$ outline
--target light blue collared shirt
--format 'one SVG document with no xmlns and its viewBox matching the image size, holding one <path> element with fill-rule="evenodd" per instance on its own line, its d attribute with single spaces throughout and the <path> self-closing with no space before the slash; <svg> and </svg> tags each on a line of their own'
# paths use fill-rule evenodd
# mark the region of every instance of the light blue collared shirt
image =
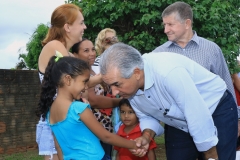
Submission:
<svg viewBox="0 0 240 160">
<path fill-rule="evenodd" d="M 144 61 L 144 91 L 138 90 L 136 94 L 129 99 L 131 104 L 137 115 L 140 121 L 140 126 L 142 130 L 147 128 L 153 130 L 158 135 L 164 131 L 160 128 L 159 120 L 169 125 L 190 133 L 198 150 L 201 151 L 205 151 L 216 145 L 218 141 L 217 135 L 217 131 L 212 118 L 212 114 L 215 110 L 227 87 L 224 81 L 217 75 L 210 72 L 195 62 L 184 56 L 175 53 L 163 52 L 160 54 L 144 54 L 142 57 Z"/>
</svg>

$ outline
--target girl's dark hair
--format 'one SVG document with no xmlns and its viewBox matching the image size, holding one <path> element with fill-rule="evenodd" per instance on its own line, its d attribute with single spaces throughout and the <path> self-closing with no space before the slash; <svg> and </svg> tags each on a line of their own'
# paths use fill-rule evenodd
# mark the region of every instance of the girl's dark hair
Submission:
<svg viewBox="0 0 240 160">
<path fill-rule="evenodd" d="M 72 46 L 71 51 L 73 54 L 78 54 L 79 48 L 79 47 L 83 41 L 87 40 L 90 41 L 89 39 L 85 38 L 83 38 L 82 41 L 76 43 Z"/>
<path fill-rule="evenodd" d="M 120 110 L 121 108 L 121 106 L 126 105 L 130 107 L 132 110 L 132 107 L 129 101 L 127 100 L 129 99 L 124 99 L 124 98 L 120 100 L 119 105 Z"/>
<path fill-rule="evenodd" d="M 49 109 L 53 102 L 57 87 L 59 87 L 63 86 L 63 82 L 61 80 L 64 75 L 69 75 L 73 78 L 77 77 L 78 75 L 82 75 L 86 70 L 90 70 L 90 69 L 89 65 L 85 61 L 72 57 L 65 57 L 59 58 L 59 59 L 56 63 L 55 60 L 56 56 L 53 56 L 49 61 L 48 65 L 45 71 L 44 78 L 42 83 L 41 90 L 40 98 L 37 109 L 36 110 L 36 114 L 38 117 L 42 116 L 45 120 L 46 115 L 49 110 Z"/>
</svg>

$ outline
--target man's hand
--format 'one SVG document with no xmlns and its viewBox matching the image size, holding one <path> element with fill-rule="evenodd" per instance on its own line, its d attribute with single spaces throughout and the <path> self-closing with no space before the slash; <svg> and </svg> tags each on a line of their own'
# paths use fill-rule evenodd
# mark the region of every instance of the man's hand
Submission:
<svg viewBox="0 0 240 160">
<path fill-rule="evenodd" d="M 210 158 L 217 159 L 218 158 L 217 149 L 216 151 L 216 146 L 213 147 L 209 149 L 209 150 L 204 152 L 205 159 L 208 160 Z"/>
<path fill-rule="evenodd" d="M 134 140 L 136 142 L 136 146 L 140 148 L 138 149 L 129 149 L 132 154 L 139 157 L 143 157 L 147 152 L 149 147 L 149 141 L 143 136 L 139 137 Z"/>
<path fill-rule="evenodd" d="M 155 136 L 155 132 L 150 129 L 146 129 L 142 132 L 142 136 L 138 138 L 135 139 L 136 143 L 136 146 L 140 148 L 136 150 L 131 149 L 133 150 L 130 149 L 130 152 L 136 156 L 142 157 L 143 156 L 147 153 L 149 146 L 149 144 L 154 136 Z"/>
</svg>

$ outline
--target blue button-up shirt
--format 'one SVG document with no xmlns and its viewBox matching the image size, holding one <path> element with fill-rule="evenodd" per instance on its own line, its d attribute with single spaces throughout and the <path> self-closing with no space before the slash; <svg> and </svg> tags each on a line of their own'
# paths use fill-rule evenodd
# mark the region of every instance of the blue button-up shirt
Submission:
<svg viewBox="0 0 240 160">
<path fill-rule="evenodd" d="M 142 130 L 147 128 L 153 130 L 156 134 L 160 134 L 164 131 L 160 128 L 159 120 L 169 125 L 190 133 L 192 136 L 195 144 L 199 151 L 205 151 L 216 145 L 218 141 L 217 135 L 217 131 L 212 118 L 212 114 L 215 110 L 220 100 L 226 89 L 226 84 L 219 76 L 210 72 L 195 62 L 184 56 L 174 53 L 164 52 L 160 54 L 144 54 L 142 57 L 144 61 L 144 90 L 138 90 L 136 94 L 132 97 L 129 100 L 140 121 L 140 126 Z"/>
</svg>

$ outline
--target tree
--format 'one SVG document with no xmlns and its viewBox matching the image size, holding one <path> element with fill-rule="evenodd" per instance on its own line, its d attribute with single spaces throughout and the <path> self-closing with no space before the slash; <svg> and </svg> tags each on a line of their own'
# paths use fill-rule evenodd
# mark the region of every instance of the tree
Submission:
<svg viewBox="0 0 240 160">
<path fill-rule="evenodd" d="M 174 3 L 177 0 L 161 0 L 163 1 L 155 0 L 68 0 L 67 3 L 73 3 L 81 7 L 83 10 L 84 19 L 87 26 L 84 36 L 94 42 L 100 30 L 108 27 L 116 30 L 119 40 L 135 47 L 142 53 L 150 52 L 158 46 L 167 41 L 167 38 L 163 31 L 161 12 L 170 4 Z M 194 17 L 193 29 L 197 31 L 198 35 L 213 41 L 219 45 L 223 52 L 231 73 L 235 73 L 239 71 L 236 60 L 240 52 L 240 17 L 239 0 L 227 0 L 229 1 L 221 0 L 184 0 L 193 7 Z M 41 42 L 44 38 L 48 29 L 46 25 L 40 24 L 32 36 L 27 46 L 28 55 L 24 60 L 29 68 L 37 68 L 37 60 L 41 50 L 42 49 Z"/>
<path fill-rule="evenodd" d="M 25 69 L 23 68 L 27 68 L 26 64 L 24 60 L 26 58 L 26 54 L 19 54 L 19 58 L 17 58 L 21 61 L 17 63 L 15 67 L 15 69 L 20 70 Z"/>
<path fill-rule="evenodd" d="M 163 31 L 161 12 L 169 5 L 177 0 L 161 0 L 163 1 L 155 0 L 83 0 L 79 1 L 75 0 L 68 0 L 68 3 L 73 3 L 79 5 L 83 10 L 84 17 L 87 28 L 85 32 L 85 37 L 88 38 L 94 42 L 95 39 L 99 31 L 108 27 L 116 30 L 120 40 L 121 41 L 135 47 L 143 53 L 150 52 L 158 46 L 168 40 Z M 219 45 L 223 52 L 231 73 L 237 72 L 237 66 L 236 59 L 240 52 L 239 50 L 240 46 L 240 22 L 239 18 L 240 12 L 238 0 L 203 0 L 199 1 L 186 0 L 184 1 L 193 7 L 194 19 L 193 29 L 197 31 L 198 35 L 213 41 Z"/>
<path fill-rule="evenodd" d="M 26 66 L 30 69 L 37 69 L 38 67 L 38 58 L 43 47 L 41 43 L 46 36 L 46 35 L 48 31 L 48 26 L 44 24 L 39 24 L 36 29 L 31 36 L 29 41 L 26 45 L 27 54 L 24 55 L 24 54 L 21 55 L 21 59 L 22 57 L 26 63 Z M 21 62 L 20 63 L 21 65 Z"/>
</svg>

